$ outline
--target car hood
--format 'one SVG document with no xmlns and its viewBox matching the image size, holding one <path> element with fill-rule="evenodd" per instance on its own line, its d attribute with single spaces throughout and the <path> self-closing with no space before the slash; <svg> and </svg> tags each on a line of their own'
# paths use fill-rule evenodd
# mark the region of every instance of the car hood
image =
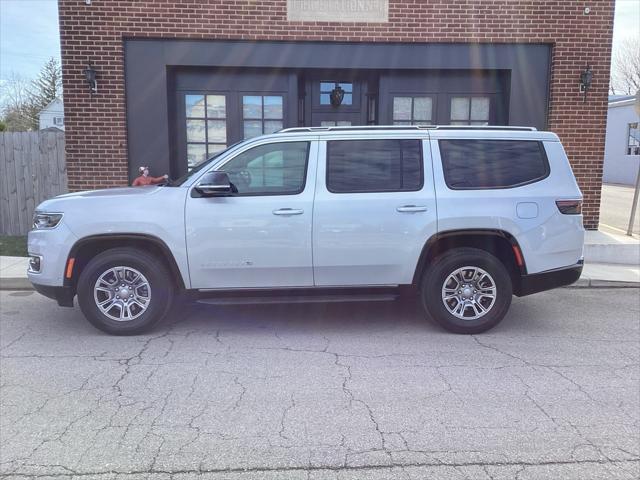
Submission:
<svg viewBox="0 0 640 480">
<path fill-rule="evenodd" d="M 115 188 L 77 192 L 60 195 L 41 203 L 36 209 L 40 211 L 53 211 L 64 212 L 70 209 L 77 209 L 92 208 L 93 205 L 107 205 L 114 206 L 127 205 L 130 207 L 137 205 L 148 207 L 156 203 L 156 199 L 164 198 L 170 191 L 176 191 L 173 187 L 147 186 L 143 187 L 137 187 Z M 127 199 L 131 199 L 130 203 Z"/>
<path fill-rule="evenodd" d="M 146 186 L 142 187 L 133 187 L 115 188 L 95 190 L 77 192 L 60 195 L 53 199 L 66 199 L 82 197 L 102 197 L 125 196 L 148 195 L 153 194 L 165 187 L 153 186 Z"/>
</svg>

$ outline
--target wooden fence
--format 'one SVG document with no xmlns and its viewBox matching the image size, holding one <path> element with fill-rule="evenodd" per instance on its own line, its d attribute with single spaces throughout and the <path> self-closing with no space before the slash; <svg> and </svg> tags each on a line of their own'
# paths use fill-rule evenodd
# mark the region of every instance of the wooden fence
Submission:
<svg viewBox="0 0 640 480">
<path fill-rule="evenodd" d="M 25 235 L 31 228 L 34 209 L 40 202 L 60 194 L 67 192 L 67 179 L 65 157 L 64 132 L 39 131 L 41 132 L 0 132 L 0 235 Z"/>
</svg>

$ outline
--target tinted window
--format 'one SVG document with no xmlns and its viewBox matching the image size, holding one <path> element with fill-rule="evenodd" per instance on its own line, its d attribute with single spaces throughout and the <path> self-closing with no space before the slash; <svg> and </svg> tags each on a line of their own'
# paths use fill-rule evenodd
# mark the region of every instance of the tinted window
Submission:
<svg viewBox="0 0 640 480">
<path fill-rule="evenodd" d="M 542 179 L 548 175 L 549 169 L 547 160 L 542 143 L 535 141 L 480 140 L 440 140 L 439 143 L 446 184 L 453 189 L 477 189 L 514 187 Z"/>
<path fill-rule="evenodd" d="M 421 189 L 423 184 L 423 175 L 421 145 L 421 140 L 344 140 L 328 142 L 327 151 L 327 189 L 335 193 L 400 191 L 416 191 Z"/>
<path fill-rule="evenodd" d="M 297 194 L 304 190 L 309 142 L 284 142 L 258 146 L 240 154 L 222 166 L 221 170 L 227 172 L 231 182 L 236 186 L 239 195 Z"/>
</svg>

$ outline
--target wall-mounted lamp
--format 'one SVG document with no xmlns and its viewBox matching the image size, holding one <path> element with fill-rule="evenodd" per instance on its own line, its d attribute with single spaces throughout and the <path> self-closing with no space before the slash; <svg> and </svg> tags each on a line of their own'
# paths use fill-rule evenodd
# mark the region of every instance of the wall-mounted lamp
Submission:
<svg viewBox="0 0 640 480">
<path fill-rule="evenodd" d="M 89 63 L 87 67 L 83 72 L 86 80 L 88 84 L 91 95 L 97 93 L 97 89 L 96 70 Z"/>
<path fill-rule="evenodd" d="M 586 68 L 580 75 L 580 92 L 584 94 L 583 103 L 586 102 L 587 93 L 591 86 L 593 75 L 593 73 L 590 66 L 588 64 Z"/>
</svg>

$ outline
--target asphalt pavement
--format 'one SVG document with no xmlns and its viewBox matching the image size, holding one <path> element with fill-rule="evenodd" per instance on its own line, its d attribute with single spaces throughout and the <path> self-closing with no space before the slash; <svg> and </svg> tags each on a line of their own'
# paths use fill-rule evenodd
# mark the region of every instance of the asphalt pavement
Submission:
<svg viewBox="0 0 640 480">
<path fill-rule="evenodd" d="M 248 480 L 337 479 L 631 479 L 640 477 L 640 291 L 636 288 L 562 289 L 516 300 L 503 323 L 486 334 L 471 336 L 452 335 L 425 321 L 414 303 L 341 304 L 187 307 L 174 312 L 170 320 L 146 336 L 113 337 L 94 330 L 77 309 L 65 309 L 31 291 L 0 292 L 0 372 L 1 376 L 0 475 L 4 478 L 46 477 L 91 479 L 194 478 Z"/>
</svg>

